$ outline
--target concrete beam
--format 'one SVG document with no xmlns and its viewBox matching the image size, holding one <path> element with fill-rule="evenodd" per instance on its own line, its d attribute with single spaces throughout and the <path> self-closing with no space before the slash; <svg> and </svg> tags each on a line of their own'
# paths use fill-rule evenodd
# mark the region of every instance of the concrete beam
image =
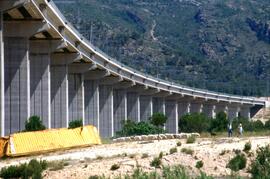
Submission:
<svg viewBox="0 0 270 179">
<path fill-rule="evenodd" d="M 111 75 L 111 73 L 107 70 L 94 70 L 90 71 L 84 74 L 85 76 L 85 80 L 99 80 L 103 78 Z"/>
<path fill-rule="evenodd" d="M 94 65 L 90 63 L 73 63 L 69 65 L 68 64 L 68 69 L 70 74 L 73 73 L 85 73 L 89 71 L 89 67 L 90 68 Z"/>
<path fill-rule="evenodd" d="M 30 40 L 30 45 L 31 53 L 40 53 L 38 54 L 45 53 L 51 53 L 57 51 L 66 47 L 66 42 L 62 40 L 49 40 L 43 39 L 45 40 Z"/>
<path fill-rule="evenodd" d="M 1 0 L 0 3 L 0 11 L 4 11 L 17 7 L 21 6 L 29 2 L 29 0 Z"/>
<path fill-rule="evenodd" d="M 124 80 L 118 83 L 113 86 L 114 89 L 124 89 L 131 88 L 131 87 L 136 85 L 136 82 L 134 81 L 128 81 Z"/>
<path fill-rule="evenodd" d="M 54 65 L 65 65 L 70 64 L 80 59 L 81 57 L 82 56 L 78 53 L 55 53 L 51 54 L 51 60 L 52 58 L 51 64 Z"/>
<path fill-rule="evenodd" d="M 105 77 L 101 79 L 100 80 L 100 84 L 103 85 L 113 85 L 119 83 L 123 81 L 123 78 L 120 76 L 108 76 L 106 77 Z"/>
<path fill-rule="evenodd" d="M 7 37 L 27 37 L 29 38 L 34 35 L 41 32 L 48 30 L 48 28 L 50 28 L 46 22 L 40 21 L 5 21 L 4 24 L 4 35 Z"/>
</svg>

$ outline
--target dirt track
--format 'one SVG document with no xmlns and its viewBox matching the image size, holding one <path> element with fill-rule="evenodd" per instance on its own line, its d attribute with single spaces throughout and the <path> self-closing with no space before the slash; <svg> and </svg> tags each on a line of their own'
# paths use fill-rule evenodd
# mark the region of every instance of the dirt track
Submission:
<svg viewBox="0 0 270 179">
<path fill-rule="evenodd" d="M 87 148 L 52 153 L 38 156 L 9 159 L 0 161 L 0 168 L 6 166 L 26 162 L 33 158 L 51 161 L 58 160 L 65 160 L 68 164 L 64 169 L 53 171 L 46 170 L 44 173 L 45 178 L 87 178 L 93 175 L 98 175 L 115 176 L 121 174 L 131 173 L 138 165 L 145 171 L 152 171 L 155 169 L 149 165 L 153 158 L 161 152 L 165 154 L 162 160 L 162 165 L 176 165 L 180 164 L 187 167 L 187 169 L 193 173 L 199 173 L 199 170 L 195 166 L 197 161 L 202 160 L 204 163 L 202 170 L 209 175 L 218 176 L 230 175 L 231 173 L 230 169 L 226 168 L 226 165 L 230 159 L 235 155 L 233 151 L 234 149 L 238 149 L 242 150 L 246 142 L 251 141 L 252 145 L 252 151 L 255 152 L 258 146 L 264 146 L 270 143 L 270 137 L 251 137 L 247 138 L 228 138 L 208 139 L 210 138 L 199 139 L 193 144 L 185 144 L 185 139 L 181 140 L 166 140 L 147 142 L 140 142 L 118 143 L 95 146 Z M 182 147 L 177 147 L 178 152 L 173 154 L 169 154 L 169 150 L 175 146 L 178 141 L 182 141 Z M 190 148 L 195 151 L 193 155 L 185 154 L 181 152 L 181 148 Z M 120 168 L 115 171 L 111 171 L 110 169 L 113 164 L 120 164 Z M 238 173 L 242 176 L 248 176 L 246 169 Z M 142 154 L 148 154 L 149 157 L 142 159 Z M 223 155 L 219 155 L 224 150 L 228 150 L 228 152 Z M 248 164 L 250 161 L 253 157 L 249 157 Z"/>
</svg>

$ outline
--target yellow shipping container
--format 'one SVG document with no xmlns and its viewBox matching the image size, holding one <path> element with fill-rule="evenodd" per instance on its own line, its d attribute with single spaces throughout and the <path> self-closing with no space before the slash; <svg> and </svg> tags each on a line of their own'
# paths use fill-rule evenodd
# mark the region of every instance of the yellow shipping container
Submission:
<svg viewBox="0 0 270 179">
<path fill-rule="evenodd" d="M 0 142 L 0 158 L 2 154 L 9 156 L 21 156 L 25 155 L 38 154 L 46 152 L 77 147 L 96 145 L 101 143 L 100 137 L 96 128 L 96 127 L 88 125 L 90 126 L 86 126 L 73 129 L 62 128 L 60 129 L 54 129 L 41 131 L 17 133 L 10 135 L 6 141 L 8 143 L 6 148 L 1 144 L 5 142 Z"/>
</svg>

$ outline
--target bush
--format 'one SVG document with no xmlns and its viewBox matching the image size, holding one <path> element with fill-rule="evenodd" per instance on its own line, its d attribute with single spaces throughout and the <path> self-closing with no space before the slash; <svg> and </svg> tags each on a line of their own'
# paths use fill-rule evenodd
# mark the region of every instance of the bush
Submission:
<svg viewBox="0 0 270 179">
<path fill-rule="evenodd" d="M 212 119 L 210 122 L 210 126 L 208 130 L 210 133 L 214 133 L 219 132 L 226 131 L 228 123 L 227 117 L 226 113 L 222 112 L 218 112 L 220 113 L 217 113 L 216 118 Z"/>
<path fill-rule="evenodd" d="M 69 123 L 69 127 L 67 128 L 71 129 L 78 128 L 78 127 L 82 127 L 83 126 L 83 122 L 82 119 L 77 120 L 71 121 Z"/>
<path fill-rule="evenodd" d="M 119 169 L 120 167 L 120 165 L 118 164 L 113 164 L 110 169 L 111 170 L 113 171 Z"/>
<path fill-rule="evenodd" d="M 246 166 L 247 159 L 246 158 L 244 154 L 237 154 L 235 157 L 230 160 L 226 167 L 229 168 L 234 171 L 238 171 L 245 168 Z"/>
<path fill-rule="evenodd" d="M 143 153 L 141 158 L 144 159 L 144 158 L 148 158 L 150 156 L 146 153 Z"/>
<path fill-rule="evenodd" d="M 25 131 L 36 131 L 45 130 L 46 128 L 42 123 L 41 119 L 39 119 L 41 118 L 37 116 L 33 116 L 31 117 L 26 121 L 25 122 Z"/>
<path fill-rule="evenodd" d="M 29 178 L 31 177 L 33 179 L 41 179 L 42 177 L 42 171 L 46 169 L 47 167 L 47 163 L 46 161 L 42 161 L 38 162 L 37 160 L 33 159 L 27 164 L 23 164 L 16 166 L 11 166 L 2 168 L 0 172 L 0 177 L 3 178 Z"/>
<path fill-rule="evenodd" d="M 177 148 L 175 147 L 170 149 L 170 154 L 177 153 Z"/>
<path fill-rule="evenodd" d="M 236 118 L 233 122 L 233 129 L 238 131 L 238 129 L 237 129 L 239 124 L 241 123 L 244 130 L 244 131 L 248 131 L 251 132 L 265 130 L 266 128 L 264 124 L 259 120 L 255 121 L 251 121 L 247 119 L 242 117 L 240 117 Z"/>
<path fill-rule="evenodd" d="M 193 155 L 194 151 L 191 149 L 186 148 L 182 148 L 181 151 L 181 152 L 189 155 Z"/>
<path fill-rule="evenodd" d="M 196 137 L 193 135 L 192 135 L 188 137 L 186 141 L 187 144 L 190 144 L 195 142 L 196 141 Z"/>
<path fill-rule="evenodd" d="M 178 141 L 176 145 L 179 147 L 182 145 L 181 141 Z"/>
<path fill-rule="evenodd" d="M 250 141 L 246 143 L 245 143 L 243 151 L 247 153 L 248 152 L 250 151 L 252 146 L 251 147 L 251 142 Z"/>
<path fill-rule="evenodd" d="M 257 150 L 257 154 L 256 158 L 251 164 L 250 173 L 252 174 L 252 178 L 257 179 L 263 179 L 270 178 L 270 149 L 269 144 L 268 146 L 262 147 L 261 147 Z"/>
<path fill-rule="evenodd" d="M 210 119 L 206 118 L 208 117 L 201 113 L 193 113 L 191 114 L 187 114 L 181 117 L 179 121 L 179 128 L 180 132 L 189 132 L 187 133 L 193 132 L 197 132 L 201 133 L 202 132 L 206 132 L 208 129 L 210 125 Z"/>
<path fill-rule="evenodd" d="M 164 126 L 165 122 L 166 124 L 167 118 L 163 113 L 154 113 L 149 119 L 151 123 L 152 124 L 158 127 L 160 126 Z"/>
<path fill-rule="evenodd" d="M 123 127 L 121 131 L 116 132 L 116 136 L 119 137 L 127 136 L 142 135 L 157 134 L 166 132 L 162 129 L 151 124 L 147 122 L 141 122 L 137 123 L 130 120 L 126 120 L 128 121 L 123 121 Z"/>
<path fill-rule="evenodd" d="M 195 167 L 199 169 L 203 167 L 204 164 L 203 161 L 197 161 Z"/>
<path fill-rule="evenodd" d="M 269 120 L 267 122 L 266 120 L 264 127 L 266 128 L 264 129 L 270 130 L 270 120 Z"/>
<path fill-rule="evenodd" d="M 160 168 L 160 166 L 162 162 L 160 157 L 156 157 L 151 161 L 150 166 L 157 168 Z"/>
</svg>

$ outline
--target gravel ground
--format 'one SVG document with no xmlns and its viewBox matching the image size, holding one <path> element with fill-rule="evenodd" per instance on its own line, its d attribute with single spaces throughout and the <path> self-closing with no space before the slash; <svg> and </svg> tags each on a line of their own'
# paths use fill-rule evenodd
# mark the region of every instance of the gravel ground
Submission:
<svg viewBox="0 0 270 179">
<path fill-rule="evenodd" d="M 195 167 L 197 161 L 201 160 L 205 163 L 201 170 L 209 175 L 220 177 L 231 174 L 230 169 L 226 168 L 226 165 L 231 158 L 235 155 L 233 151 L 234 149 L 238 149 L 242 150 L 246 142 L 250 141 L 252 144 L 252 152 L 255 152 L 258 146 L 264 146 L 270 143 L 270 137 L 251 137 L 247 138 L 200 138 L 193 144 L 185 144 L 186 139 L 178 140 L 166 140 L 143 142 L 128 142 L 107 144 L 80 149 L 75 149 L 50 153 L 29 157 L 24 157 L 2 160 L 0 162 L 0 168 L 11 165 L 14 165 L 27 162 L 33 158 L 51 161 L 58 161 L 65 160 L 66 166 L 62 169 L 56 171 L 46 170 L 44 173 L 45 178 L 53 178 L 86 179 L 93 175 L 117 176 L 133 172 L 138 166 L 145 171 L 154 171 L 155 169 L 149 165 L 154 157 L 158 156 L 160 152 L 164 152 L 164 157 L 162 159 L 162 164 L 171 166 L 180 164 L 186 167 L 192 174 L 199 174 L 200 171 Z M 177 148 L 178 152 L 173 154 L 169 154 L 170 149 L 176 146 L 177 141 L 181 141 L 182 145 Z M 181 148 L 189 148 L 194 150 L 194 155 L 189 155 L 181 152 Z M 111 171 L 110 169 L 113 164 L 119 164 L 120 168 L 115 171 Z M 250 176 L 245 169 L 238 173 L 242 176 Z M 229 151 L 223 155 L 219 155 L 224 149 Z M 148 154 L 148 157 L 142 158 L 142 154 Z M 248 164 L 249 164 L 252 157 L 249 157 Z"/>
</svg>

